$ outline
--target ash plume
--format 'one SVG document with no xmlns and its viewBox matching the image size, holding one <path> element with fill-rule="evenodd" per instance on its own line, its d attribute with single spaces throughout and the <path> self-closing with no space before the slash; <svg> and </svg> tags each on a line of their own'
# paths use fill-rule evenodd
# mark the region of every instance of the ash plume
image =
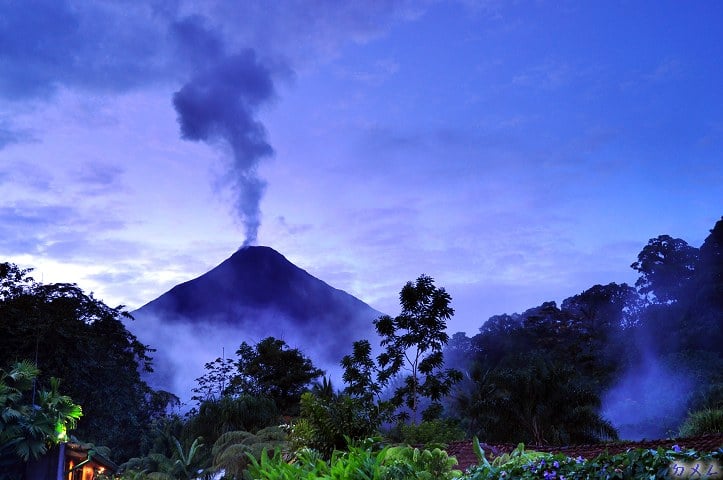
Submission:
<svg viewBox="0 0 723 480">
<path fill-rule="evenodd" d="M 222 52 L 223 46 L 213 34 L 196 25 L 191 29 L 188 20 L 185 25 L 176 29 L 182 47 L 189 51 L 189 58 L 203 58 L 202 67 L 173 97 L 173 103 L 177 113 L 182 138 L 211 144 L 226 143 L 233 153 L 229 163 L 229 177 L 236 195 L 236 209 L 244 226 L 245 236 L 244 246 L 255 244 L 261 219 L 260 202 L 266 183 L 258 177 L 257 168 L 260 160 L 273 154 L 273 150 L 266 138 L 266 131 L 263 124 L 255 118 L 259 108 L 274 97 L 273 70 L 261 62 L 254 50 L 247 49 L 232 55 L 226 55 Z M 186 42 L 190 39 L 195 39 L 195 46 L 189 46 Z M 198 42 L 199 36 L 205 36 L 205 41 Z"/>
</svg>

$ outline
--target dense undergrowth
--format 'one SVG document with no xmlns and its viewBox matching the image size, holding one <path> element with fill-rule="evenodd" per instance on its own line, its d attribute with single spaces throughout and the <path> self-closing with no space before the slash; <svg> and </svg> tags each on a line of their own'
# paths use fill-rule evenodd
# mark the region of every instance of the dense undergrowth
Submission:
<svg viewBox="0 0 723 480">
<path fill-rule="evenodd" d="M 264 480 L 320 479 L 379 480 L 446 480 L 450 479 L 471 480 L 516 479 L 646 479 L 689 478 L 719 478 L 721 463 L 723 459 L 723 447 L 713 452 L 682 451 L 676 445 L 671 449 L 638 449 L 615 455 L 603 454 L 591 459 L 571 458 L 564 455 L 525 450 L 521 443 L 513 452 L 489 459 L 476 443 L 479 460 L 479 464 L 464 471 L 457 468 L 457 461 L 440 448 L 422 449 L 407 447 L 390 447 L 376 448 L 369 440 L 359 446 L 353 446 L 346 451 L 335 451 L 330 460 L 324 460 L 315 450 L 303 449 L 287 457 L 279 449 L 270 455 L 264 452 L 259 460 L 253 459 L 246 478 Z"/>
</svg>

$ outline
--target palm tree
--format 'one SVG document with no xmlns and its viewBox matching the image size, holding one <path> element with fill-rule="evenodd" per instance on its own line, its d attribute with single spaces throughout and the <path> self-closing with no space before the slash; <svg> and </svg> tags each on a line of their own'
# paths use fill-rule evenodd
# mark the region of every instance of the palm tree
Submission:
<svg viewBox="0 0 723 480">
<path fill-rule="evenodd" d="M 81 407 L 73 403 L 69 396 L 59 394 L 60 381 L 55 378 L 50 378 L 50 390 L 42 389 L 37 392 L 35 403 L 29 404 L 24 400 L 25 394 L 33 390 L 39 371 L 30 361 L 15 363 L 9 371 L 0 370 L 0 404 L 2 411 L 0 418 L 0 448 L 13 447 L 16 453 L 24 462 L 32 458 L 37 458 L 44 453 L 48 447 L 66 440 L 68 428 L 74 428 L 82 413 Z"/>
<path fill-rule="evenodd" d="M 617 433 L 610 423 L 599 415 L 600 398 L 592 389 L 588 388 L 572 366 L 546 358 L 542 355 L 534 354 L 525 357 L 525 362 L 516 363 L 515 368 L 497 368 L 488 375 L 480 377 L 480 382 L 475 386 L 483 395 L 473 394 L 464 398 L 459 406 L 478 409 L 479 435 L 487 441 L 504 441 L 533 443 L 538 445 L 553 444 L 588 443 L 617 438 Z"/>
<path fill-rule="evenodd" d="M 70 397 L 61 395 L 59 391 L 60 380 L 51 377 L 49 390 L 41 389 L 33 396 L 33 403 L 29 404 L 26 399 L 35 388 L 39 371 L 32 362 L 23 361 L 13 365 L 8 371 L 0 370 L 0 470 L 8 471 L 19 468 L 18 464 L 41 457 L 52 446 L 67 439 L 67 428 L 73 428 L 82 414 L 81 407 L 73 403 Z"/>
</svg>

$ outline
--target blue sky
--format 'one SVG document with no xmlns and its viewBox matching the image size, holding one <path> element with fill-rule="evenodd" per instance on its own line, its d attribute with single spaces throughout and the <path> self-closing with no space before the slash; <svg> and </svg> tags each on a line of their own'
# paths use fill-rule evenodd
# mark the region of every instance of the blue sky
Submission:
<svg viewBox="0 0 723 480">
<path fill-rule="evenodd" d="M 84 2 L 3 0 L 0 9 L 0 259 L 35 267 L 38 280 L 75 282 L 109 303 L 138 307 L 175 285 L 208 271 L 246 242 L 271 246 L 314 275 L 392 315 L 398 312 L 397 295 L 403 283 L 425 272 L 451 293 L 457 313 L 449 328 L 473 333 L 491 314 L 517 312 L 549 300 L 560 301 L 597 283 L 635 281 L 630 265 L 649 238 L 668 233 L 698 247 L 723 211 L 723 4 L 715 1 L 671 2 L 528 2 L 466 1 L 452 2 L 212 1 Z"/>
</svg>

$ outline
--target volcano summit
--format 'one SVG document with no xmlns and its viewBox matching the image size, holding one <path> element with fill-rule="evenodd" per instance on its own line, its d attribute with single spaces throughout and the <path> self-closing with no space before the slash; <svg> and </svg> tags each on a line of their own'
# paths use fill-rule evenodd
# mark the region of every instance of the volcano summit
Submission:
<svg viewBox="0 0 723 480">
<path fill-rule="evenodd" d="M 187 400 L 195 379 L 203 373 L 203 364 L 223 355 L 231 356 L 243 341 L 253 344 L 269 335 L 284 340 L 289 346 L 298 348 L 318 366 L 334 377 L 340 371 L 339 362 L 344 355 L 350 352 L 354 341 L 363 338 L 376 339 L 373 320 L 382 314 L 346 292 L 334 288 L 291 263 L 282 255 L 270 247 L 253 246 L 242 248 L 215 268 L 197 278 L 178 285 L 132 313 L 135 319 L 127 326 L 141 341 L 157 350 L 154 356 L 154 373 L 147 379 L 153 387 L 168 390 Z"/>
</svg>

